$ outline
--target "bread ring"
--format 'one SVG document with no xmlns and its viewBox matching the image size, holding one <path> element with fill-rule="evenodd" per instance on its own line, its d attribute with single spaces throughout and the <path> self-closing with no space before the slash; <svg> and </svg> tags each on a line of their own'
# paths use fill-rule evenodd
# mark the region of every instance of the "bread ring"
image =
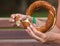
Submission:
<svg viewBox="0 0 60 46">
<path fill-rule="evenodd" d="M 42 7 L 47 9 L 48 10 L 49 10 L 48 14 L 48 18 L 45 25 L 39 28 L 37 28 L 38 30 L 44 33 L 45 32 L 51 29 L 53 28 L 51 27 L 54 27 L 56 20 L 56 9 L 49 3 L 45 1 L 36 1 L 32 3 L 29 7 L 26 12 L 26 15 L 28 15 L 32 16 L 33 12 L 35 12 L 36 9 Z M 25 24 L 25 28 L 27 26 L 26 22 Z M 29 27 L 29 24 L 28 25 Z"/>
</svg>

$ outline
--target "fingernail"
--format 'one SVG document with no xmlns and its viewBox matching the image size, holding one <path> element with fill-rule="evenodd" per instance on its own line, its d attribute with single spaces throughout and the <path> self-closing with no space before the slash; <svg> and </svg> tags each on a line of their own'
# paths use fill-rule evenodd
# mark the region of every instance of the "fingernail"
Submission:
<svg viewBox="0 0 60 46">
<path fill-rule="evenodd" d="M 10 16 L 13 18 L 16 16 L 12 15 Z"/>
</svg>

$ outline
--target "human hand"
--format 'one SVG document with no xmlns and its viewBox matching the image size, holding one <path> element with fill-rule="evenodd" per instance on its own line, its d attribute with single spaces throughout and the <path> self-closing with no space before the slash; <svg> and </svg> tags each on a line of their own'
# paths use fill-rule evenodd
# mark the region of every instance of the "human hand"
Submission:
<svg viewBox="0 0 60 46">
<path fill-rule="evenodd" d="M 30 16 L 21 14 L 12 14 L 10 19 L 10 23 L 11 22 L 13 26 L 15 25 L 19 26 L 23 24 L 19 21 L 24 21 L 27 17 L 31 23 L 32 22 L 32 18 Z"/>
<path fill-rule="evenodd" d="M 27 26 L 26 32 L 35 39 L 39 41 L 40 43 L 40 41 L 44 43 L 47 39 L 45 38 L 47 38 L 46 34 L 41 32 L 36 29 L 36 25 L 35 24 L 31 24 L 28 28 Z"/>
<path fill-rule="evenodd" d="M 37 30 L 36 28 L 37 26 L 33 24 L 32 24 L 28 27 L 27 28 L 26 32 L 35 39 L 39 41 L 39 42 L 46 43 L 44 42 L 53 43 L 60 43 L 60 30 L 55 24 L 55 26 L 52 30 L 45 33 L 43 33 Z"/>
</svg>

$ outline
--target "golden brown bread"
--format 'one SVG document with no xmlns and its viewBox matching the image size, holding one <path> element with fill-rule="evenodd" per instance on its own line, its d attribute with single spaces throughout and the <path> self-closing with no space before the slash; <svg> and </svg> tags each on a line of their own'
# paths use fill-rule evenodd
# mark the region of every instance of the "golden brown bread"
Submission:
<svg viewBox="0 0 60 46">
<path fill-rule="evenodd" d="M 36 1 L 32 3 L 29 7 L 26 12 L 26 16 L 27 15 L 33 16 L 32 15 L 35 11 L 37 9 L 41 7 L 45 8 L 45 9 L 49 10 L 48 14 L 48 18 L 45 25 L 39 28 L 37 28 L 39 31 L 44 32 L 48 31 L 50 29 L 54 26 L 56 19 L 56 9 L 49 3 L 45 1 Z M 25 22 L 25 24 L 26 24 L 26 23 Z"/>
</svg>

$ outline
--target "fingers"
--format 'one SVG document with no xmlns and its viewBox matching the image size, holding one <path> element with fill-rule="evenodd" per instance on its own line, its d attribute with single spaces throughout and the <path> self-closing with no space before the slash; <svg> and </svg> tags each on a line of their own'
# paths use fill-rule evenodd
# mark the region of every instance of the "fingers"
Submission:
<svg viewBox="0 0 60 46">
<path fill-rule="evenodd" d="M 11 18 L 15 18 L 15 14 L 13 14 L 12 13 Z"/>
<path fill-rule="evenodd" d="M 13 19 L 17 16 L 21 17 L 19 18 L 22 22 L 23 21 L 27 18 L 30 18 L 28 19 L 32 21 L 32 18 L 30 16 L 21 14 L 12 14 L 11 17 Z"/>
<path fill-rule="evenodd" d="M 15 20 L 12 18 L 10 18 L 9 22 L 13 23 Z"/>
<path fill-rule="evenodd" d="M 39 31 L 37 31 L 36 27 L 38 27 L 34 24 L 31 24 L 30 22 L 30 27 L 35 34 L 40 34 L 38 35 L 42 34 L 44 33 L 42 33 Z"/>
<path fill-rule="evenodd" d="M 27 30 L 26 30 L 30 36 L 34 37 L 36 40 L 43 42 L 44 42 L 46 41 L 34 34 L 34 33 L 30 27 L 27 27 Z"/>
<path fill-rule="evenodd" d="M 47 36 L 43 33 L 39 31 L 32 25 L 30 25 L 31 28 L 34 33 L 38 36 L 45 39 L 46 37 Z"/>
<path fill-rule="evenodd" d="M 35 26 L 31 24 L 30 27 L 35 34 L 40 34 L 42 32 L 37 31 L 36 27 L 35 29 L 36 25 Z"/>
<path fill-rule="evenodd" d="M 23 17 L 23 14 L 11 14 L 11 18 L 15 18 L 15 16 L 18 16 Z"/>
<path fill-rule="evenodd" d="M 31 24 L 29 28 L 28 26 L 27 29 L 28 35 L 29 33 L 32 37 L 36 38 L 37 39 L 42 38 L 39 40 L 43 39 L 45 42 L 47 37 L 44 33 L 39 32 L 34 26 L 34 25 L 30 23 Z M 35 37 L 40 37 L 38 38 Z M 36 26 L 36 25 L 35 24 L 35 26 Z"/>
<path fill-rule="evenodd" d="M 8 21 L 13 23 L 15 20 L 14 21 L 15 15 L 16 14 L 12 14 L 10 20 Z"/>
<path fill-rule="evenodd" d="M 17 15 L 21 21 L 23 19 L 26 18 L 26 16 L 22 14 L 12 14 L 11 17 L 11 19 L 14 19 Z"/>
</svg>

